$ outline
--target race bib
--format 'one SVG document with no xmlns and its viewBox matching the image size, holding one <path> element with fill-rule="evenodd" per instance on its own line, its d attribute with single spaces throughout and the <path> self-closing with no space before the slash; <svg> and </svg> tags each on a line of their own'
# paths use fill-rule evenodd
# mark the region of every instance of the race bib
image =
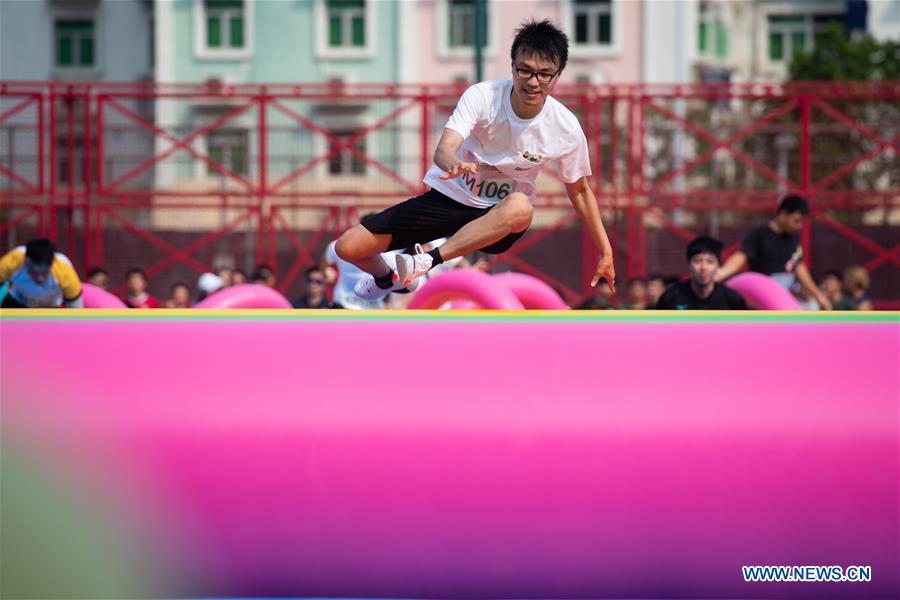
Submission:
<svg viewBox="0 0 900 600">
<path fill-rule="evenodd" d="M 506 179 L 479 179 L 476 175 L 469 173 L 464 173 L 462 177 L 462 183 L 470 192 L 474 196 L 479 197 L 487 201 L 496 202 L 502 200 L 513 191 L 513 181 Z"/>
</svg>

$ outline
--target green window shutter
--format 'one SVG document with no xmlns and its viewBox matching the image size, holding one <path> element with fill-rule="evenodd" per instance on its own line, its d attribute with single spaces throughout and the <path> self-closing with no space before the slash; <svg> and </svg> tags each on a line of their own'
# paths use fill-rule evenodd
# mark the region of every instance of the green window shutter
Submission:
<svg viewBox="0 0 900 600">
<path fill-rule="evenodd" d="M 236 48 L 240 48 L 244 46 L 244 22 L 243 17 L 232 17 L 230 20 L 230 46 Z"/>
<path fill-rule="evenodd" d="M 599 17 L 599 41 L 602 43 L 611 43 L 611 17 L 607 14 L 601 14 Z"/>
<path fill-rule="evenodd" d="M 83 37 L 80 41 L 80 49 L 79 64 L 83 66 L 93 66 L 94 62 L 94 43 L 92 37 Z"/>
<path fill-rule="evenodd" d="M 769 58 L 773 61 L 778 61 L 782 60 L 784 56 L 783 49 L 783 36 L 779 33 L 769 33 Z"/>
<path fill-rule="evenodd" d="M 67 36 L 60 36 L 58 42 L 58 47 L 57 64 L 61 66 L 69 66 L 73 64 L 73 41 L 71 37 Z"/>
<path fill-rule="evenodd" d="M 792 50 L 794 54 L 801 52 L 805 50 L 805 33 L 796 32 L 791 35 L 792 46 Z"/>
<path fill-rule="evenodd" d="M 339 16 L 331 16 L 329 20 L 329 45 L 335 47 L 342 46 L 342 24 Z"/>
<path fill-rule="evenodd" d="M 208 171 L 212 173 L 221 173 L 221 167 L 223 155 L 221 146 L 213 146 L 208 148 L 208 157 L 216 164 L 208 164 Z"/>
<path fill-rule="evenodd" d="M 239 145 L 231 146 L 231 162 L 230 169 L 235 173 L 242 175 L 247 174 L 245 173 L 244 156 L 244 148 Z"/>
<path fill-rule="evenodd" d="M 727 58 L 729 52 L 728 43 L 728 31 L 725 25 L 717 22 L 716 29 L 716 56 L 720 58 Z"/>
<path fill-rule="evenodd" d="M 575 32 L 576 43 L 582 44 L 587 43 L 588 31 L 587 15 L 583 14 L 576 15 Z"/>
<path fill-rule="evenodd" d="M 365 23 L 363 17 L 355 17 L 352 21 L 352 44 L 355 46 L 365 46 Z"/>
<path fill-rule="evenodd" d="M 704 22 L 700 22 L 698 25 L 698 50 L 700 54 L 705 54 L 707 50 L 707 33 L 708 25 Z"/>
<path fill-rule="evenodd" d="M 221 47 L 222 43 L 221 34 L 221 21 L 216 17 L 209 17 L 207 20 L 207 46 L 213 48 Z"/>
</svg>

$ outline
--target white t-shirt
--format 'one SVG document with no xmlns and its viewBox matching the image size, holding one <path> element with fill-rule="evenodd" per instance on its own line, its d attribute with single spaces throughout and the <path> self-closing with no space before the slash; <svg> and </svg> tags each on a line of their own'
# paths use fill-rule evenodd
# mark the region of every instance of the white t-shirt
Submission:
<svg viewBox="0 0 900 600">
<path fill-rule="evenodd" d="M 463 204 L 479 208 L 489 208 L 514 191 L 524 193 L 534 202 L 536 191 L 536 179 L 542 167 L 548 167 L 563 183 L 573 183 L 582 177 L 591 175 L 587 142 L 577 117 L 557 100 L 548 96 L 540 113 L 531 119 L 520 119 L 513 111 L 510 100 L 512 80 L 493 80 L 479 83 L 469 87 L 460 99 L 446 126 L 466 138 L 457 153 L 458 160 L 479 164 L 478 175 L 466 173 L 454 179 L 446 180 L 439 179 L 445 172 L 433 164 L 422 180 L 430 187 Z"/>
<path fill-rule="evenodd" d="M 384 299 L 374 300 L 364 300 L 355 294 L 354 287 L 357 282 L 368 274 L 351 263 L 339 258 L 335 251 L 336 241 L 332 241 L 327 247 L 325 253 L 325 260 L 329 265 L 336 266 L 338 270 L 338 278 L 334 289 L 333 300 L 341 305 L 346 309 L 360 310 L 365 309 L 385 309 Z M 392 269 L 396 268 L 396 255 L 399 251 L 382 253 L 382 257 Z"/>
</svg>

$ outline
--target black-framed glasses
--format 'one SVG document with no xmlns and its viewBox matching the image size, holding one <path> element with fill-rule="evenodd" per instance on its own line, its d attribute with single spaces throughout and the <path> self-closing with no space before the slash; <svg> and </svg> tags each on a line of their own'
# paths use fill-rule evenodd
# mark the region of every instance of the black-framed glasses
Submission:
<svg viewBox="0 0 900 600">
<path fill-rule="evenodd" d="M 560 71 L 560 69 L 555 72 L 551 73 L 540 71 L 534 71 L 514 64 L 515 71 L 518 77 L 523 80 L 530 80 L 533 75 L 540 84 L 549 84 L 552 80 Z"/>
<path fill-rule="evenodd" d="M 309 278 L 308 277 L 307 282 L 311 284 L 319 284 L 321 285 L 325 283 L 324 279 L 318 278 Z"/>
</svg>

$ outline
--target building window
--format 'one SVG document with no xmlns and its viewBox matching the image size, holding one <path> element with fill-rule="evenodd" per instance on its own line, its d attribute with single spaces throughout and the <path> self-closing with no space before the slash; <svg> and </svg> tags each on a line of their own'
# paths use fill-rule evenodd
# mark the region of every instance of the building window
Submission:
<svg viewBox="0 0 900 600">
<path fill-rule="evenodd" d="M 768 57 L 771 62 L 789 62 L 794 54 L 802 51 L 809 52 L 813 50 L 816 39 L 826 31 L 830 23 L 843 21 L 844 16 L 839 14 L 831 15 L 769 15 L 768 20 Z"/>
<path fill-rule="evenodd" d="M 610 45 L 612 41 L 612 15 L 611 0 L 576 0 L 573 7 L 574 29 L 574 44 L 579 45 Z"/>
<path fill-rule="evenodd" d="M 93 67 L 95 63 L 95 33 L 94 20 L 61 20 L 56 22 L 55 27 L 56 55 L 56 65 L 60 67 Z"/>
<path fill-rule="evenodd" d="M 243 0 L 205 0 L 206 47 L 212 49 L 243 49 L 245 45 L 245 9 Z"/>
<path fill-rule="evenodd" d="M 329 175 L 365 175 L 367 167 L 365 162 L 348 150 L 344 149 L 329 158 L 328 169 Z M 329 131 L 330 133 L 338 138 L 342 141 L 361 133 L 362 129 L 342 129 Z M 360 153 L 365 153 L 366 145 L 364 136 L 355 142 L 354 149 Z M 334 150 L 336 145 L 334 141 L 330 141 L 330 146 L 329 150 Z"/>
<path fill-rule="evenodd" d="M 474 0 L 449 0 L 448 11 L 448 44 L 450 48 L 469 47 L 474 47 L 475 43 L 476 13 L 476 9 Z"/>
<path fill-rule="evenodd" d="M 327 0 L 328 44 L 330 48 L 363 48 L 366 44 L 366 13 L 365 0 Z"/>
<path fill-rule="evenodd" d="M 720 5 L 712 5 L 707 2 L 701 2 L 698 19 L 698 53 L 704 57 L 714 57 L 720 59 L 726 59 L 729 55 L 729 33 L 728 28 L 717 9 Z"/>
<path fill-rule="evenodd" d="M 234 129 L 222 129 L 211 133 L 206 137 L 208 158 L 217 164 L 207 164 L 207 171 L 209 175 L 219 174 L 226 175 L 228 174 L 216 165 L 223 166 L 238 175 L 246 176 L 248 172 L 247 150 L 248 146 L 248 136 L 246 130 Z"/>
</svg>

